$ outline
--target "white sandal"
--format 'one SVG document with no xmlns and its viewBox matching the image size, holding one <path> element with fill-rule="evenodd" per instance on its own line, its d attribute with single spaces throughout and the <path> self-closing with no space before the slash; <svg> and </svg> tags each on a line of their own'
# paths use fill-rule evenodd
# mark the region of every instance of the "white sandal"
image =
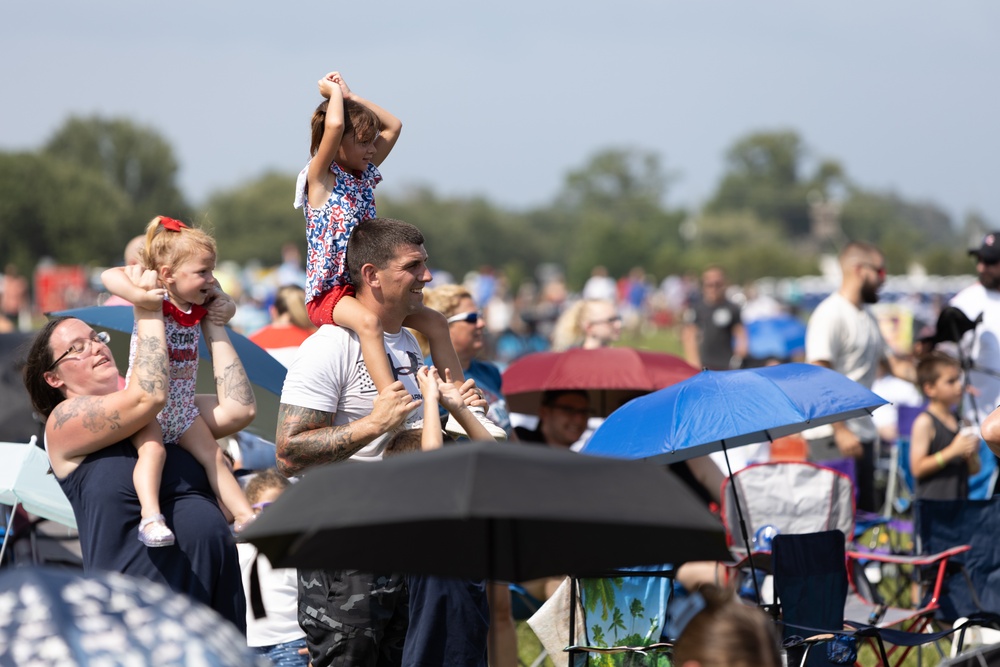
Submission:
<svg viewBox="0 0 1000 667">
<path fill-rule="evenodd" d="M 251 514 L 247 520 L 242 522 L 238 521 L 234 521 L 233 528 L 234 533 L 238 534 L 242 532 L 251 524 L 256 520 L 257 516 L 256 514 Z"/>
<path fill-rule="evenodd" d="M 138 539 L 146 546 L 151 548 L 169 546 L 175 544 L 175 535 L 167 526 L 165 522 L 165 517 L 161 514 L 157 514 L 142 520 L 139 525 L 138 534 Z"/>
</svg>

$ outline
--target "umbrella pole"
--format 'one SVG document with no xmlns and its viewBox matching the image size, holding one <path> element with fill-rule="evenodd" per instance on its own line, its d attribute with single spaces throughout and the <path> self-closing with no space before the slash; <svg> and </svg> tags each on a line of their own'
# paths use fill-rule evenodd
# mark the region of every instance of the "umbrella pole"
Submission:
<svg viewBox="0 0 1000 667">
<path fill-rule="evenodd" d="M 762 603 L 762 599 L 755 566 L 753 559 L 753 550 L 750 542 L 746 525 L 739 498 L 738 489 L 734 480 L 727 449 L 725 444 L 725 440 L 721 440 L 721 445 L 726 464 L 727 472 L 732 483 L 734 503 L 737 512 L 741 534 L 747 549 L 748 562 L 750 567 L 750 572 L 757 604 L 759 607 Z"/>
<path fill-rule="evenodd" d="M 4 533 L 2 545 L 0 545 L 0 566 L 2 566 L 3 561 L 3 557 L 6 551 L 8 542 L 13 538 L 10 530 L 19 502 L 16 498 L 10 513 L 10 519 L 5 522 Z"/>
</svg>

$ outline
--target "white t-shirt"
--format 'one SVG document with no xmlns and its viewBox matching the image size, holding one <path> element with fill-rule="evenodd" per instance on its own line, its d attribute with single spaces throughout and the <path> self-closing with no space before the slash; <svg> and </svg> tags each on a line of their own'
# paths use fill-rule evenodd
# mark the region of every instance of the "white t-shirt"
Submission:
<svg viewBox="0 0 1000 667">
<path fill-rule="evenodd" d="M 297 582 L 297 570 L 293 568 L 272 568 L 267 556 L 260 556 L 258 563 L 258 574 L 260 582 L 262 601 L 267 615 L 260 619 L 256 619 L 249 603 L 250 579 L 253 564 L 259 555 L 256 547 L 248 543 L 238 543 L 237 546 L 244 588 L 247 598 L 247 645 L 251 647 L 271 646 L 297 640 L 306 637 L 298 623 L 297 616 L 298 599 Z"/>
<path fill-rule="evenodd" d="M 969 371 L 969 381 L 978 391 L 973 400 L 963 399 L 963 404 L 966 408 L 966 417 L 974 423 L 981 423 L 1000 403 L 1000 378 L 993 376 L 990 372 L 1000 373 L 1000 292 L 986 289 L 978 282 L 960 291 L 949 303 L 958 308 L 973 322 L 982 314 L 982 321 L 971 331 L 966 333 L 961 342 L 962 354 L 974 364 Z M 971 408 L 974 401 L 976 409 L 974 413 Z"/>
<path fill-rule="evenodd" d="M 886 375 L 876 379 L 872 387 L 873 392 L 891 402 L 889 404 L 881 406 L 873 411 L 872 417 L 877 429 L 889 428 L 896 432 L 898 425 L 898 409 L 902 406 L 913 407 L 920 406 L 925 402 L 923 396 L 914 384 L 906 380 L 890 375 Z"/>
<path fill-rule="evenodd" d="M 334 414 L 334 425 L 348 424 L 370 414 L 377 391 L 365 365 L 357 335 L 348 329 L 332 325 L 324 325 L 301 344 L 298 356 L 288 370 L 282 390 L 281 403 Z M 423 364 L 421 350 L 414 337 L 405 328 L 398 333 L 384 335 L 385 347 L 396 376 L 417 400 L 422 398 L 415 376 L 416 372 Z M 370 461 L 381 460 L 387 437 L 381 436 L 362 448 L 351 457 L 356 460 Z M 418 407 L 407 419 L 423 418 L 422 407 Z"/>
<path fill-rule="evenodd" d="M 874 315 L 866 307 L 858 308 L 836 291 L 821 302 L 813 312 L 808 321 L 806 337 L 806 362 L 826 361 L 834 370 L 870 389 L 877 376 L 878 364 L 887 354 L 887 348 Z M 845 422 L 849 429 L 862 441 L 871 442 L 877 437 L 877 431 L 871 417 L 860 417 Z M 833 427 L 828 425 L 807 430 L 804 434 L 807 439 L 833 436 Z"/>
</svg>

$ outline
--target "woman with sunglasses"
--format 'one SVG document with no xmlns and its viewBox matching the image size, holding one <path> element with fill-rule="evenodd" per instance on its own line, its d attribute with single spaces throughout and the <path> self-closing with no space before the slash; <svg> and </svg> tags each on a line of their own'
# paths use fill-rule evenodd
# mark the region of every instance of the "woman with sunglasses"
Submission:
<svg viewBox="0 0 1000 667">
<path fill-rule="evenodd" d="M 135 307 L 137 348 L 127 388 L 119 389 L 117 368 L 108 345 L 109 336 L 74 318 L 51 319 L 32 342 L 24 370 L 25 385 L 37 412 L 45 418 L 45 444 L 52 471 L 73 507 L 77 521 L 85 571 L 117 571 L 155 581 L 207 604 L 245 632 L 245 604 L 235 546 L 204 469 L 191 454 L 179 447 L 168 447 L 160 494 L 162 511 L 175 527 L 175 545 L 149 550 L 135 537 L 142 515 L 132 476 L 138 455 L 130 438 L 153 421 L 165 404 L 170 373 L 163 311 Z M 212 342 L 213 366 L 218 377 L 242 367 L 223 325 L 202 324 Z M 199 408 L 216 416 L 220 436 L 238 431 L 245 423 L 228 410 L 226 394 L 234 388 L 217 383 L 219 395 L 198 395 Z M 124 269 L 129 281 L 149 293 L 157 292 L 157 272 L 134 266 Z"/>
<path fill-rule="evenodd" d="M 470 292 L 460 285 L 444 285 L 424 290 L 424 305 L 441 313 L 447 320 L 451 342 L 456 352 L 465 378 L 475 380 L 476 386 L 482 393 L 489 406 L 486 417 L 478 419 L 496 439 L 506 439 L 511 434 L 511 426 L 505 398 L 502 393 L 500 372 L 495 364 L 476 358 L 485 346 L 484 337 L 485 321 Z M 426 355 L 428 347 L 424 338 L 416 335 Z M 449 420 L 447 430 L 451 430 L 453 420 Z"/>
</svg>

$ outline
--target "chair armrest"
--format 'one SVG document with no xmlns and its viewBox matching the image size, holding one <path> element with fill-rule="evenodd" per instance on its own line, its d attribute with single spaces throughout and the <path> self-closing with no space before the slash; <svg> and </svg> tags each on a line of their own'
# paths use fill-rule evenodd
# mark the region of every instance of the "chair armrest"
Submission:
<svg viewBox="0 0 1000 667">
<path fill-rule="evenodd" d="M 935 564 L 942 560 L 946 560 L 951 557 L 971 550 L 971 545 L 960 545 L 934 554 L 918 555 L 898 555 L 873 552 L 850 550 L 847 553 L 848 558 L 855 560 L 865 560 L 906 565 L 906 564 L 919 566 Z"/>
<path fill-rule="evenodd" d="M 922 609 L 927 610 L 937 608 L 944 581 L 946 568 L 949 558 L 971 550 L 971 545 L 961 545 L 933 554 L 907 556 L 903 555 L 883 554 L 872 552 L 865 552 L 852 550 L 847 552 L 848 561 L 858 561 L 863 560 L 903 565 L 924 566 L 936 565 L 936 572 L 931 596 L 928 602 Z M 855 569 L 849 566 L 848 570 L 852 577 Z M 858 591 L 857 581 L 853 581 L 854 587 Z"/>
</svg>

